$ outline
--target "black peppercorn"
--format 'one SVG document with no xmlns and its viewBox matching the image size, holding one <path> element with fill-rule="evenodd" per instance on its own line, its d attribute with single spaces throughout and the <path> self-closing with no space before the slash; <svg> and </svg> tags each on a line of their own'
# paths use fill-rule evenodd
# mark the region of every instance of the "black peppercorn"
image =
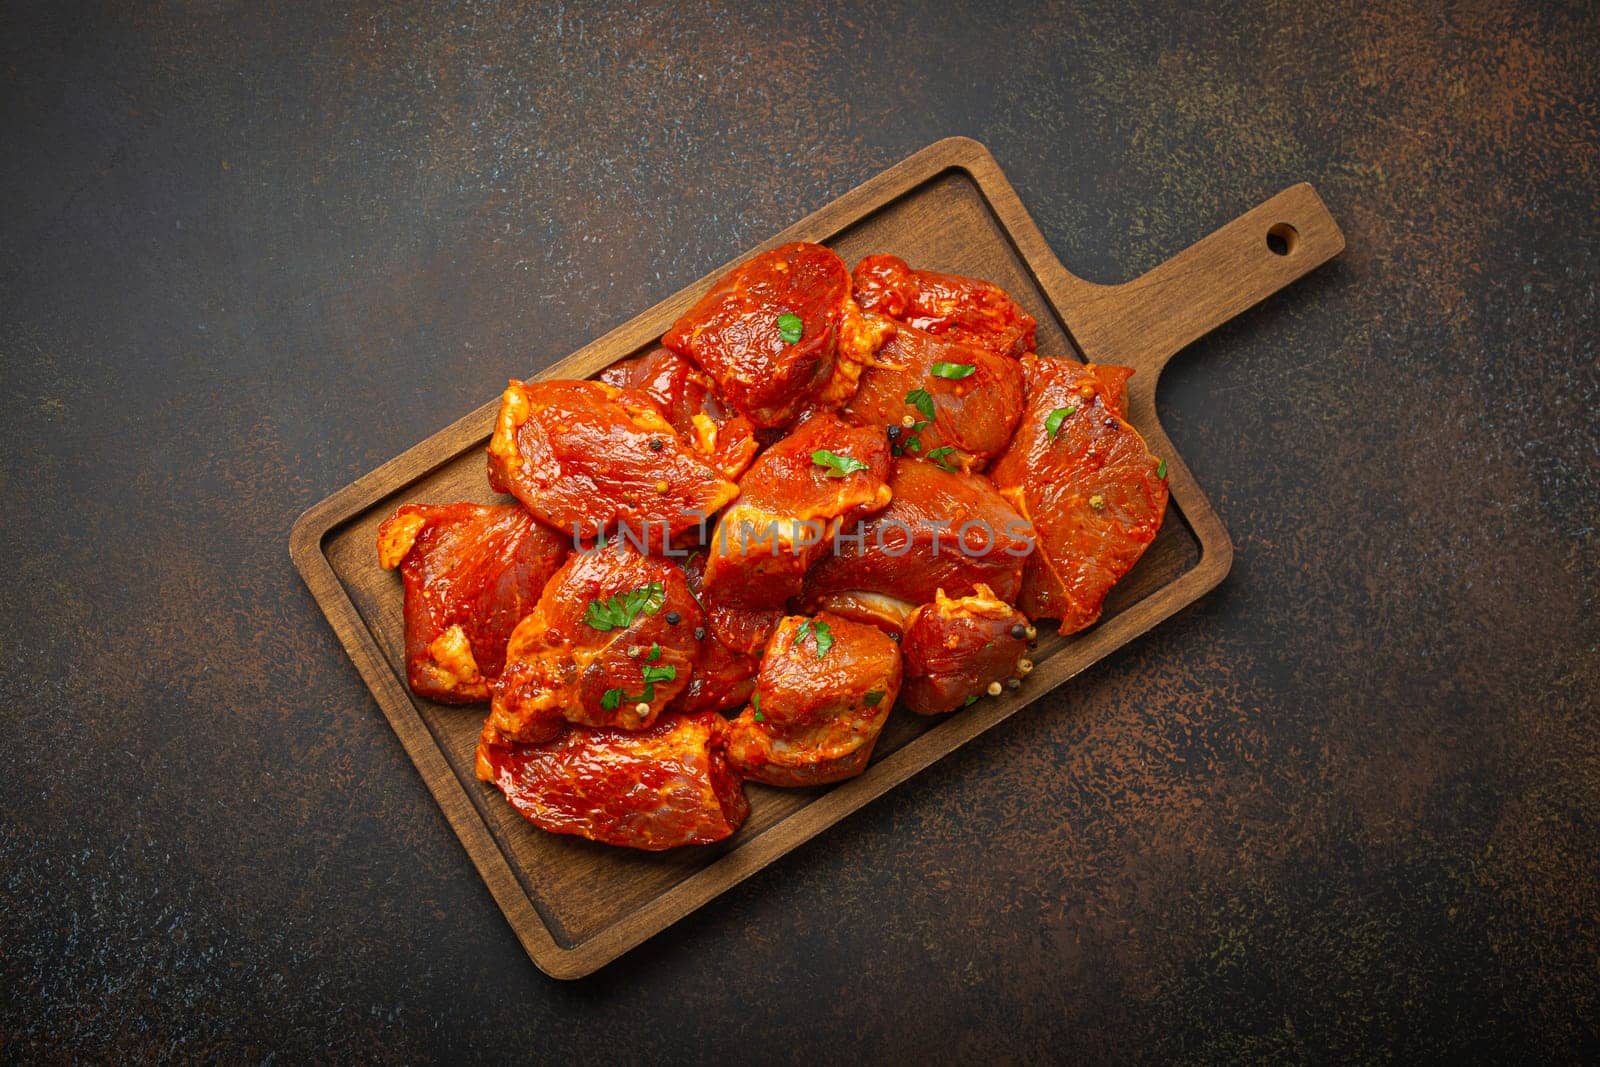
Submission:
<svg viewBox="0 0 1600 1067">
<path fill-rule="evenodd" d="M 1026 638 L 1026 629 L 1025 625 L 1020 623 L 1012 625 L 1010 633 L 1013 638 L 1020 640 Z"/>
<path fill-rule="evenodd" d="M 681 622 L 682 615 L 676 611 L 669 611 L 665 617 L 667 622 L 671 625 L 675 625 Z"/>
<path fill-rule="evenodd" d="M 664 447 L 664 441 L 658 438 L 650 439 L 649 446 L 652 451 L 661 451 Z"/>
</svg>

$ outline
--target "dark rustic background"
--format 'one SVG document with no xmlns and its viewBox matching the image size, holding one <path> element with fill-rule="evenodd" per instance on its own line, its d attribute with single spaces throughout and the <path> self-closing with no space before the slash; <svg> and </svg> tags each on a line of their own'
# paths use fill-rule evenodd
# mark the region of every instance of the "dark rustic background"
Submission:
<svg viewBox="0 0 1600 1067">
<path fill-rule="evenodd" d="M 682 10 L 223 3 L 75 7 L 46 1 L 0 11 L 0 515 L 0 707 L 0 1056 L 418 1059 L 1224 1059 L 1600 1053 L 1600 458 L 1600 303 L 1600 9 L 1593 4 L 1455 4 L 1409 14 L 1337 4 L 906 7 L 812 13 L 748 3 Z M 989 145 L 1067 266 L 1101 281 L 1133 276 L 1292 181 L 1314 181 L 1349 238 L 1342 259 L 1181 355 L 1161 387 L 1162 417 L 1238 545 L 1233 576 L 1201 604 L 590 980 L 560 985 L 529 963 L 288 562 L 287 529 L 301 509 L 546 364 L 930 141 L 959 132 Z"/>
</svg>

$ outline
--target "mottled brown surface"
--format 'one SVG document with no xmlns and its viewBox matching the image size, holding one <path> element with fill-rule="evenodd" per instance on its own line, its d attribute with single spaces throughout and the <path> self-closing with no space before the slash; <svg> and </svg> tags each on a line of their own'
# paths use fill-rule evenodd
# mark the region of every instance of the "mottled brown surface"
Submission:
<svg viewBox="0 0 1600 1067">
<path fill-rule="evenodd" d="M 430 1058 L 727 1056 L 760 1050 L 780 1060 L 1292 1057 L 1600 1052 L 1600 416 L 1600 236 L 1600 14 L 1590 5 L 1474 6 L 1403 15 L 1286 3 L 1248 11 L 1084 6 L 947 15 L 891 7 L 808 20 L 748 4 L 667 14 L 500 11 L 461 5 L 339 13 L 246 4 L 75 15 L 48 3 L 0 13 L 0 389 L 5 759 L 0 788 L 0 1055 Z M 285 533 L 301 508 L 495 394 L 509 372 L 547 363 L 927 142 L 955 132 L 990 146 L 1069 268 L 1107 281 L 1141 271 L 1290 181 L 1313 180 L 1350 241 L 1342 259 L 1179 357 L 1162 387 L 1162 419 L 1236 540 L 1234 572 L 1220 592 L 591 979 L 562 986 L 532 968 L 288 563 Z"/>
</svg>

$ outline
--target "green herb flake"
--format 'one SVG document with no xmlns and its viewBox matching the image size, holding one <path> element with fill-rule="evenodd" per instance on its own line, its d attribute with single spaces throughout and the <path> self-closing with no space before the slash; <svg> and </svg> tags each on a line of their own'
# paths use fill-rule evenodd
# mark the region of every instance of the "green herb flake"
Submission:
<svg viewBox="0 0 1600 1067">
<path fill-rule="evenodd" d="M 868 464 L 852 457 L 839 455 L 827 450 L 818 450 L 811 453 L 813 463 L 826 469 L 828 478 L 843 478 L 855 472 L 868 469 Z"/>
<path fill-rule="evenodd" d="M 886 691 L 882 690 L 871 690 L 864 695 L 864 701 L 867 706 L 872 707 L 878 706 L 886 695 Z"/>
<path fill-rule="evenodd" d="M 675 681 L 677 674 L 675 666 L 668 665 L 666 666 L 644 666 L 642 674 L 643 680 L 646 685 L 646 696 L 642 698 L 648 701 L 654 699 L 653 685 L 657 682 Z"/>
<path fill-rule="evenodd" d="M 757 714 L 757 721 L 761 721 L 760 714 L 760 695 L 759 691 L 753 691 L 751 697 L 750 703 L 752 708 Z"/>
<path fill-rule="evenodd" d="M 646 656 L 647 660 L 652 662 L 660 660 L 661 655 L 661 649 L 658 643 L 653 643 L 649 651 Z"/>
<path fill-rule="evenodd" d="M 828 624 L 819 621 L 815 625 L 815 639 L 818 650 L 818 659 L 822 658 L 835 642 Z"/>
<path fill-rule="evenodd" d="M 891 451 L 894 456 L 902 456 L 908 451 L 914 453 L 919 452 L 922 446 L 920 439 L 917 434 L 932 425 L 931 421 L 921 420 L 914 423 L 892 444 Z"/>
<path fill-rule="evenodd" d="M 957 466 L 946 458 L 956 450 L 953 446 L 943 446 L 929 451 L 925 458 L 935 463 L 939 468 L 948 472 L 956 472 Z"/>
<path fill-rule="evenodd" d="M 759 723 L 763 723 L 765 720 L 763 714 L 758 711 L 754 713 L 753 718 L 755 722 Z"/>
<path fill-rule="evenodd" d="M 822 658 L 835 642 L 828 623 L 807 619 L 796 628 L 794 639 L 791 643 L 791 649 L 798 647 L 809 634 L 814 638 L 818 651 L 818 659 Z"/>
<path fill-rule="evenodd" d="M 785 344 L 794 344 L 801 340 L 804 328 L 803 322 L 799 316 L 792 313 L 786 313 L 778 317 L 777 324 L 781 338 Z"/>
<path fill-rule="evenodd" d="M 967 697 L 964 701 L 962 706 L 965 707 L 970 706 L 978 701 L 979 697 L 976 693 Z"/>
<path fill-rule="evenodd" d="M 606 710 L 616 710 L 623 701 L 650 703 L 656 699 L 655 683 L 675 680 L 677 675 L 676 666 L 656 666 L 646 665 L 642 671 L 644 685 L 643 692 L 637 697 L 629 697 L 622 688 L 607 689 L 601 697 L 601 707 Z M 659 655 L 659 645 L 653 648 Z"/>
<path fill-rule="evenodd" d="M 1157 478 L 1165 479 L 1167 475 L 1167 464 L 1165 460 L 1161 459 L 1158 465 L 1157 472 Z"/>
<path fill-rule="evenodd" d="M 914 389 L 905 394 L 905 403 L 913 407 L 930 422 L 936 418 L 934 404 L 931 396 L 925 389 Z M 927 425 L 927 423 L 919 423 L 914 429 Z"/>
<path fill-rule="evenodd" d="M 1048 415 L 1045 421 L 1045 426 L 1049 437 L 1053 440 L 1057 437 L 1061 426 L 1065 419 L 1076 413 L 1078 406 L 1074 405 L 1069 407 L 1053 409 Z"/>
<path fill-rule="evenodd" d="M 629 627 L 641 612 L 652 616 L 664 605 L 666 597 L 664 586 L 659 582 L 651 582 L 646 585 L 603 601 L 598 599 L 591 601 L 585 611 L 584 622 L 600 632 Z"/>
<path fill-rule="evenodd" d="M 935 362 L 930 369 L 931 374 L 937 377 L 950 380 L 960 380 L 971 376 L 976 370 L 976 366 L 972 364 L 945 362 Z"/>
</svg>

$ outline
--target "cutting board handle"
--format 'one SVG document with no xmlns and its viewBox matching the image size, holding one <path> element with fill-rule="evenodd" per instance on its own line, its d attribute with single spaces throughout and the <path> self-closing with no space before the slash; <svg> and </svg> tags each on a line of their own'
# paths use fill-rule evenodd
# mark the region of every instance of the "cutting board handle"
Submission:
<svg viewBox="0 0 1600 1067">
<path fill-rule="evenodd" d="M 1067 309 L 1075 342 L 1090 361 L 1134 367 L 1139 373 L 1133 381 L 1152 397 L 1156 381 L 1167 360 L 1190 343 L 1328 261 L 1344 248 L 1344 236 L 1310 183 L 1300 183 L 1286 189 L 1136 279 L 1119 285 L 1100 285 L 1069 275 Z"/>
</svg>

